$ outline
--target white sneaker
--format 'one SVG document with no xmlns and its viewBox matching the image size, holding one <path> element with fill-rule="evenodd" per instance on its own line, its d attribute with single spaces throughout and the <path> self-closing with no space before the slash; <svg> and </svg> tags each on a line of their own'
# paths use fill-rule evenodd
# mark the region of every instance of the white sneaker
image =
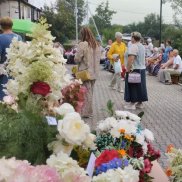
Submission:
<svg viewBox="0 0 182 182">
<path fill-rule="evenodd" d="M 128 110 L 136 110 L 136 107 L 134 102 L 133 104 L 125 105 L 124 108 Z"/>
<path fill-rule="evenodd" d="M 116 90 L 116 87 L 112 87 L 113 90 Z"/>
<path fill-rule="evenodd" d="M 143 103 L 139 103 L 139 101 L 135 106 L 137 107 L 135 108 L 143 109 L 144 108 L 144 104 Z"/>
<path fill-rule="evenodd" d="M 124 93 L 124 90 L 122 89 L 117 89 L 118 92 L 123 93 Z"/>
</svg>

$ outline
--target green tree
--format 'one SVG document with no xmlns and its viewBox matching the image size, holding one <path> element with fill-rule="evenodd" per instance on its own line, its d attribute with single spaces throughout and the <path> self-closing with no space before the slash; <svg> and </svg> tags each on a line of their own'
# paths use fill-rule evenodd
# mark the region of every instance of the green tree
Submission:
<svg viewBox="0 0 182 182">
<path fill-rule="evenodd" d="M 160 19 L 159 15 L 153 14 L 154 13 L 150 14 L 145 17 L 143 22 L 136 23 L 130 24 L 126 26 L 123 27 L 123 31 L 127 33 L 132 33 L 130 32 L 136 31 L 140 32 L 143 36 L 148 36 L 153 37 L 157 39 L 159 39 L 159 27 Z"/>
<path fill-rule="evenodd" d="M 104 43 L 107 43 L 108 40 L 111 39 L 113 40 L 115 37 L 115 32 L 122 32 L 123 30 L 123 26 L 115 24 L 113 26 L 112 24 L 110 28 L 105 28 L 103 31 L 103 37 L 104 41 L 103 39 Z"/>
<path fill-rule="evenodd" d="M 75 39 L 75 1 L 73 0 L 57 0 L 55 7 L 44 7 L 43 14 L 44 17 L 47 18 L 48 23 L 52 25 L 52 26 L 50 29 L 54 37 L 55 35 L 56 39 L 56 40 L 62 42 L 60 43 L 64 43 L 67 41 L 71 39 Z M 84 0 L 78 0 L 78 22 L 79 28 L 80 28 L 83 21 L 85 15 Z"/>
<path fill-rule="evenodd" d="M 113 16 L 116 12 L 112 10 L 111 11 L 109 7 L 109 3 L 108 0 L 105 4 L 104 2 L 99 5 L 96 9 L 96 13 L 93 17 L 98 28 L 100 34 L 103 34 L 104 30 L 111 27 L 111 21 Z M 90 23 L 93 27 L 93 22 L 91 18 L 90 21 Z"/>
<path fill-rule="evenodd" d="M 163 4 L 164 3 L 168 2 L 172 4 L 171 5 L 172 8 L 175 12 L 173 16 L 175 25 L 181 28 L 182 26 L 182 19 L 181 21 L 182 15 L 182 0 L 163 0 Z"/>
</svg>

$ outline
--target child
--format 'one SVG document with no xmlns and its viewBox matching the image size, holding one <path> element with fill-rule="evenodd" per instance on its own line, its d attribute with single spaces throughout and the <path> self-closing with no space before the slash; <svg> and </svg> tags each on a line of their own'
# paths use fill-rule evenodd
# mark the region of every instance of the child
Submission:
<svg viewBox="0 0 182 182">
<path fill-rule="evenodd" d="M 113 64 L 114 69 L 114 73 L 113 77 L 111 81 L 111 84 L 108 86 L 112 87 L 113 90 L 116 90 L 116 88 L 118 92 L 122 93 L 124 92 L 122 88 L 121 87 L 121 72 L 122 72 L 120 59 L 119 58 L 119 54 L 114 54 L 112 55 L 114 62 L 114 66 Z M 117 88 L 115 87 L 116 85 L 117 87 Z"/>
</svg>

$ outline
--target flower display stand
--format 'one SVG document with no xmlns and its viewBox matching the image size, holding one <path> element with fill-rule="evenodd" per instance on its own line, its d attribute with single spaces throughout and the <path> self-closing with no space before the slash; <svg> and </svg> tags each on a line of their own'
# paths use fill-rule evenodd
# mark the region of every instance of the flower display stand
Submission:
<svg viewBox="0 0 182 182">
<path fill-rule="evenodd" d="M 153 166 L 150 176 L 152 176 L 154 178 L 153 181 L 154 182 L 169 182 L 169 180 L 165 173 L 164 172 L 160 165 L 157 161 L 155 161 L 153 162 Z"/>
</svg>

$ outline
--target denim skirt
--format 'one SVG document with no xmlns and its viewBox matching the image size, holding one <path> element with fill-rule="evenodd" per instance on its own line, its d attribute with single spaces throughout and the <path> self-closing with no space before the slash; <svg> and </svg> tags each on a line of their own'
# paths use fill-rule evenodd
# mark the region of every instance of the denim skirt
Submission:
<svg viewBox="0 0 182 182">
<path fill-rule="evenodd" d="M 133 72 L 136 72 L 141 74 L 141 83 L 128 83 L 128 73 L 126 73 L 125 84 L 125 91 L 124 100 L 127 102 L 141 102 L 148 101 L 147 89 L 146 84 L 146 70 L 144 69 L 135 69 L 137 70 L 133 70 Z"/>
</svg>

